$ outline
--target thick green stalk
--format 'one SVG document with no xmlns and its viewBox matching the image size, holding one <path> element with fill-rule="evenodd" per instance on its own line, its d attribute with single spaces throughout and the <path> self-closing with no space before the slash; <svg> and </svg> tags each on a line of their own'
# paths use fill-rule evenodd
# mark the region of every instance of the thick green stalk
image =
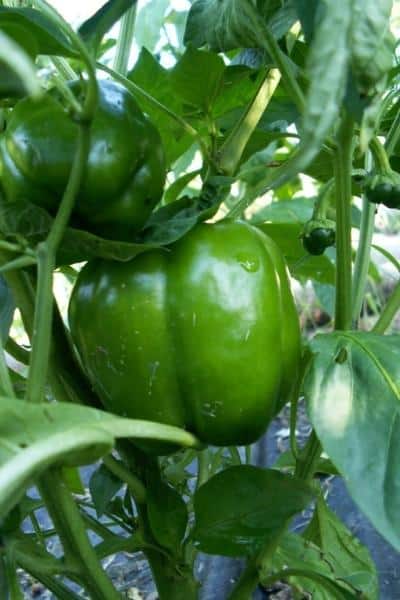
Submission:
<svg viewBox="0 0 400 600">
<path fill-rule="evenodd" d="M 230 175 L 234 173 L 236 169 L 245 148 L 252 134 L 259 122 L 276 90 L 281 79 L 281 74 L 278 69 L 271 69 L 264 78 L 254 98 L 243 115 L 237 123 L 230 134 L 222 145 L 218 153 L 218 170 L 222 172 Z"/>
<path fill-rule="evenodd" d="M 157 549 L 159 545 L 153 535 L 149 521 L 146 504 L 137 503 L 136 507 L 138 512 L 140 538 L 144 540 L 143 551 L 148 561 L 153 574 L 160 600 L 198 600 L 199 584 L 194 577 L 189 565 L 183 564 L 178 565 L 175 557 L 170 557 L 163 548 Z M 134 447 L 127 440 L 120 440 L 117 447 L 121 452 L 130 471 L 145 481 L 151 470 L 160 476 L 158 464 L 155 460 Z"/>
<path fill-rule="evenodd" d="M 336 292 L 335 315 L 335 330 L 346 330 L 351 328 L 352 318 L 352 258 L 351 235 L 351 179 L 353 144 L 353 134 L 354 124 L 351 117 L 345 116 L 342 121 L 338 135 L 334 163 L 337 225 L 336 238 L 337 253 L 336 264 Z"/>
<path fill-rule="evenodd" d="M 390 325 L 396 314 L 400 308 L 400 280 L 396 286 L 382 312 L 378 320 L 372 329 L 372 332 L 378 334 L 384 334 L 386 330 Z"/>
<path fill-rule="evenodd" d="M 128 71 L 128 66 L 131 50 L 134 33 L 137 8 L 137 1 L 133 5 L 124 15 L 121 20 L 120 30 L 117 44 L 116 53 L 113 66 L 114 70 L 120 73 L 121 75 L 126 76 Z"/>
<path fill-rule="evenodd" d="M 159 600 L 198 600 L 199 596 L 199 583 L 194 579 L 193 575 L 189 571 L 183 572 L 181 568 L 174 564 L 173 560 L 156 551 L 146 549 L 144 552 L 148 561 L 156 583 Z"/>
</svg>

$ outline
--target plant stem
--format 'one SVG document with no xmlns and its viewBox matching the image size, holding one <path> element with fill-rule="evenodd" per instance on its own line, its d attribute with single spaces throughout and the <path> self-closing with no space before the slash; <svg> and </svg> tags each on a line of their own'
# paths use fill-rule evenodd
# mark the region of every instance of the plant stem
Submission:
<svg viewBox="0 0 400 600">
<path fill-rule="evenodd" d="M 354 326 L 356 329 L 364 298 L 370 260 L 370 252 L 374 228 L 375 208 L 366 198 L 363 194 L 361 221 L 360 225 L 359 240 L 356 256 L 354 269 L 352 295 L 353 299 L 353 305 L 352 318 Z M 368 171 L 371 166 L 371 153 L 367 152 L 365 159 L 365 166 Z"/>
<path fill-rule="evenodd" d="M 396 314 L 400 308 L 400 280 L 396 285 L 396 286 L 383 310 L 378 320 L 372 329 L 372 332 L 378 334 L 383 334 L 391 323 Z"/>
<path fill-rule="evenodd" d="M 351 235 L 351 178 L 354 122 L 350 116 L 346 115 L 342 120 L 338 135 L 334 163 L 337 224 L 336 238 L 337 242 L 335 322 L 335 330 L 346 330 L 351 328 L 352 316 L 352 258 Z"/>
<path fill-rule="evenodd" d="M 278 69 L 271 69 L 266 75 L 261 84 L 254 98 L 221 147 L 218 153 L 218 170 L 229 175 L 234 173 L 245 148 L 253 132 L 257 126 L 277 87 L 281 79 L 281 74 Z"/>
<path fill-rule="evenodd" d="M 260 579 L 260 569 L 266 569 L 280 542 L 282 536 L 285 532 L 289 524 L 289 520 L 282 525 L 282 526 L 278 532 L 271 537 L 257 556 L 250 559 L 246 567 L 242 573 L 235 587 L 229 596 L 229 600 L 248 600 L 252 597 L 252 593 L 259 583 Z"/>
<path fill-rule="evenodd" d="M 42 476 L 39 485 L 40 492 L 62 542 L 66 556 L 82 575 L 83 580 L 93 600 L 120 600 L 121 596 L 117 592 L 102 567 L 90 542 L 80 513 L 70 493 L 66 487 L 59 471 L 53 470 Z"/>
<path fill-rule="evenodd" d="M 72 68 L 66 59 L 62 57 L 52 56 L 51 59 L 52 62 L 64 80 L 69 81 L 78 79 L 78 76 Z"/>
<path fill-rule="evenodd" d="M 41 243 L 37 248 L 38 270 L 38 277 L 37 298 L 35 310 L 33 331 L 31 361 L 29 369 L 27 392 L 27 400 L 34 402 L 43 401 L 43 393 L 47 376 L 47 368 L 50 352 L 50 337 L 52 322 L 53 298 L 52 292 L 53 274 L 55 266 L 55 254 L 72 210 L 74 201 L 80 186 L 86 165 L 90 142 L 90 129 L 86 123 L 81 123 L 78 132 L 78 146 L 72 167 L 71 174 L 57 215 L 52 228 L 46 241 Z"/>
<path fill-rule="evenodd" d="M 134 33 L 137 8 L 137 1 L 135 4 L 122 16 L 115 57 L 113 66 L 114 70 L 120 73 L 121 75 L 126 76 L 128 70 L 128 66 Z"/>
<path fill-rule="evenodd" d="M 271 33 L 268 27 L 264 27 L 263 30 L 263 34 L 258 40 L 261 46 L 267 50 L 281 73 L 283 82 L 291 98 L 294 102 L 301 113 L 303 113 L 305 108 L 305 102 L 304 95 L 296 79 L 293 74 L 293 70 L 286 55 L 281 50 L 276 40 Z"/>
</svg>

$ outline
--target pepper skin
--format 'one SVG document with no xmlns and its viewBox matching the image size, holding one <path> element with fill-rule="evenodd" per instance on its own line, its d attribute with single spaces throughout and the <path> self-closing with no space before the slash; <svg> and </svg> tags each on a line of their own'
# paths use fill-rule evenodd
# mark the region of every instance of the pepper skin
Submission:
<svg viewBox="0 0 400 600">
<path fill-rule="evenodd" d="M 324 218 L 313 218 L 305 224 L 303 233 L 302 234 L 302 241 L 304 249 L 311 255 L 322 255 L 327 248 L 335 245 L 336 234 L 335 230 L 336 226 L 335 222 L 330 219 Z"/>
<path fill-rule="evenodd" d="M 303 246 L 308 253 L 312 255 L 322 255 L 327 248 L 335 244 L 335 232 L 333 229 L 321 227 L 314 229 L 308 233 L 303 237 Z"/>
<path fill-rule="evenodd" d="M 286 266 L 278 248 L 271 239 L 257 229 L 245 223 L 228 221 L 215 224 L 200 224 L 168 249 L 152 250 L 126 262 L 96 260 L 88 263 L 80 273 L 70 300 L 69 315 L 72 338 L 89 379 L 108 410 L 124 416 L 175 425 L 190 430 L 204 443 L 220 446 L 250 444 L 260 437 L 271 420 L 289 399 L 298 375 L 300 352 L 299 322 L 289 284 Z"/>
<path fill-rule="evenodd" d="M 130 92 L 116 82 L 103 80 L 98 82 L 99 88 L 98 104 L 92 124 L 89 158 L 85 176 L 75 206 L 72 221 L 73 225 L 107 238 L 129 241 L 142 226 L 161 197 L 165 180 L 165 167 L 164 154 L 160 137 L 157 131 L 140 110 Z M 28 201 L 39 205 L 55 215 L 69 177 L 76 146 L 78 126 L 71 118 L 61 103 L 56 90 L 51 90 L 39 102 L 26 97 L 15 105 L 0 141 L 0 181 L 6 199 L 10 201 Z M 79 95 L 82 83 L 73 81 L 70 85 L 75 95 Z"/>
<path fill-rule="evenodd" d="M 377 204 L 381 203 L 389 208 L 400 209 L 400 185 L 395 185 L 388 181 L 383 181 L 377 183 L 374 187 L 366 187 L 365 192 L 366 196 L 369 202 Z"/>
</svg>

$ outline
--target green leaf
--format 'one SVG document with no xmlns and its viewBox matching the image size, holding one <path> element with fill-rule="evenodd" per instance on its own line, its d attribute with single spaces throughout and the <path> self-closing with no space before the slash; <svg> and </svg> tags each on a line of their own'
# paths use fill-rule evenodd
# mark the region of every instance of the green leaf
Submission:
<svg viewBox="0 0 400 600">
<path fill-rule="evenodd" d="M 255 551 L 271 536 L 275 535 L 288 518 L 305 508 L 312 499 L 313 493 L 306 483 L 298 479 L 274 470 L 261 469 L 250 465 L 242 465 L 229 468 L 217 474 L 200 487 L 194 496 L 195 526 L 192 534 L 198 547 L 204 552 L 226 556 L 243 556 Z"/>
<path fill-rule="evenodd" d="M 400 363 L 399 359 L 400 335 L 381 336 L 370 333 L 349 332 L 317 336 L 311 343 L 311 348 L 315 355 L 304 383 L 304 388 L 311 421 L 325 450 L 343 477 L 353 498 L 381 534 L 400 550 L 400 529 L 398 517 L 400 506 L 400 477 L 398 467 L 400 456 Z"/>
<path fill-rule="evenodd" d="M 355 537 L 351 533 L 335 514 L 328 507 L 322 496 L 319 496 L 311 522 L 303 533 L 303 537 L 318 546 L 324 554 L 324 559 L 332 565 L 335 576 L 341 579 L 364 593 L 365 597 L 372 600 L 378 598 L 378 580 L 375 565 L 366 547 Z"/>
<path fill-rule="evenodd" d="M 328 284 L 323 284 L 318 282 L 314 282 L 313 286 L 314 290 L 323 310 L 330 316 L 333 317 L 334 313 L 335 305 L 335 286 Z"/>
<path fill-rule="evenodd" d="M 0 28 L 18 25 L 28 30 L 30 35 L 34 37 L 37 45 L 37 53 L 42 54 L 63 56 L 70 57 L 77 57 L 77 52 L 65 34 L 55 25 L 53 21 L 40 11 L 32 8 L 14 8 L 0 7 Z"/>
<path fill-rule="evenodd" d="M 183 102 L 193 107 L 200 108 L 204 114 L 208 114 L 211 106 L 218 95 L 220 91 L 225 70 L 225 65 L 223 59 L 215 53 L 189 48 L 175 66 L 170 73 L 170 83 L 175 93 L 181 98 Z"/>
<path fill-rule="evenodd" d="M 0 37 L 3 33 L 8 37 L 4 39 L 5 43 L 1 44 L 0 81 L 0 98 L 16 98 L 24 96 L 29 90 L 33 83 L 34 89 L 41 90 L 36 75 L 34 61 L 38 53 L 38 45 L 35 38 L 31 33 L 28 28 L 17 23 L 0 21 Z M 10 41 L 15 43 L 18 47 L 12 46 L 14 52 L 10 48 Z M 21 71 L 21 58 L 22 62 L 23 71 Z M 25 68 L 23 65 L 25 61 Z"/>
<path fill-rule="evenodd" d="M 360 91 L 363 95 L 376 94 L 376 87 L 387 74 L 393 65 L 396 42 L 390 31 L 390 22 L 393 0 L 379 0 L 353 0 L 352 10 L 353 14 L 350 32 L 351 66 Z"/>
<path fill-rule="evenodd" d="M 128 260 L 145 251 L 154 248 L 154 245 L 139 243 L 132 243 L 107 240 L 80 229 L 66 228 L 57 256 L 57 265 L 67 265 L 88 260 L 95 257 L 116 260 Z M 49 233 L 53 220 L 45 210 L 28 202 L 9 202 L 1 201 L 0 206 L 0 232 L 8 236 L 23 236 L 32 248 L 45 239 Z"/>
<path fill-rule="evenodd" d="M 352 562 L 344 567 L 340 560 L 332 553 L 327 553 L 311 541 L 291 533 L 287 533 L 283 538 L 272 560 L 272 566 L 275 571 L 287 570 L 288 574 L 284 576 L 284 580 L 289 582 L 293 589 L 302 597 L 306 595 L 319 600 L 355 600 L 360 597 L 370 600 L 376 600 L 377 596 L 373 594 L 376 589 L 376 574 L 371 571 L 370 564 L 363 561 L 364 555 L 359 561 L 355 556 Z M 357 543 L 357 550 L 362 549 L 361 544 Z"/>
<path fill-rule="evenodd" d="M 79 33 L 87 45 L 96 53 L 99 46 L 104 36 L 111 28 L 123 15 L 128 9 L 136 4 L 137 0 L 108 0 L 96 13 L 82 24 L 79 29 Z"/>
<path fill-rule="evenodd" d="M 109 470 L 104 464 L 101 464 L 98 469 L 93 472 L 89 482 L 89 488 L 98 518 L 102 516 L 110 502 L 119 491 L 123 487 L 124 483 L 112 473 Z"/>
<path fill-rule="evenodd" d="M 186 504 L 178 492 L 173 488 L 165 483 L 157 477 L 157 479 L 151 480 L 147 490 L 147 508 L 150 525 L 154 536 L 159 544 L 171 551 L 175 556 L 179 556 L 181 544 L 186 532 L 188 521 L 188 512 Z"/>
<path fill-rule="evenodd" d="M 315 199 L 313 198 L 301 198 L 300 197 L 287 200 L 283 200 L 278 202 L 274 202 L 262 208 L 253 215 L 250 220 L 251 224 L 258 225 L 266 222 L 289 223 L 293 223 L 304 224 L 311 219 L 313 211 Z"/>
<path fill-rule="evenodd" d="M 288 469 L 286 468 L 294 469 L 296 465 L 296 460 L 291 450 L 287 450 L 287 451 L 281 454 L 274 464 L 272 468 L 281 469 Z M 328 458 L 320 457 L 316 467 L 315 472 L 319 474 L 330 475 L 340 475 L 336 468 Z"/>
<path fill-rule="evenodd" d="M 12 322 L 15 309 L 15 305 L 13 297 L 11 291 L 3 277 L 0 274 L 0 336 L 4 344 L 7 339 Z"/>
<path fill-rule="evenodd" d="M 67 487 L 72 493 L 81 495 L 85 495 L 85 489 L 81 477 L 79 469 L 76 467 L 63 467 L 63 479 Z"/>
<path fill-rule="evenodd" d="M 201 174 L 201 170 L 189 171 L 191 172 L 186 173 L 174 181 L 167 189 L 164 194 L 163 203 L 164 205 L 169 204 L 177 200 L 182 191 L 186 188 L 191 181 Z"/>
<path fill-rule="evenodd" d="M 176 114 L 182 117 L 184 113 L 182 101 L 175 93 L 170 80 L 170 70 L 164 69 L 152 55 L 143 47 L 133 70 L 129 73 L 128 78 L 162 104 L 166 106 Z M 193 137 L 186 133 L 181 125 L 173 118 L 167 114 L 159 107 L 137 94 L 136 99 L 142 110 L 148 114 L 151 120 L 160 132 L 166 153 L 167 165 L 171 164 L 193 144 Z"/>
<path fill-rule="evenodd" d="M 249 48 L 257 46 L 258 35 L 255 35 L 253 22 L 249 22 L 249 11 L 257 14 L 260 21 L 260 27 L 264 26 L 272 16 L 281 6 L 281 0 L 258 0 L 256 9 L 252 0 L 213 0 L 195 0 L 189 12 L 184 39 L 185 44 L 198 48 L 207 44 L 211 49 L 218 51 L 226 51 L 238 48 Z M 276 31 L 281 35 L 281 28 Z"/>
<path fill-rule="evenodd" d="M 298 17 L 301 23 L 302 29 L 304 33 L 306 41 L 309 43 L 312 40 L 317 11 L 320 8 L 321 4 L 320 0 L 294 0 L 294 2 L 297 12 Z"/>
<path fill-rule="evenodd" d="M 141 234 L 141 238 L 146 244 L 155 245 L 166 245 L 174 242 L 184 235 L 198 223 L 202 222 L 211 217 L 215 214 L 222 200 L 216 192 L 212 198 L 207 199 L 200 197 L 184 197 L 159 209 L 152 214 Z"/>
<path fill-rule="evenodd" d="M 175 427 L 152 422 L 122 418 L 109 413 L 83 406 L 58 402 L 54 403 L 33 404 L 22 400 L 0 397 L 0 519 L 9 512 L 19 501 L 34 478 L 51 466 L 77 466 L 93 462 L 110 451 L 116 438 L 127 438 L 164 441 L 182 445 L 193 446 L 198 442 L 192 435 Z"/>
</svg>

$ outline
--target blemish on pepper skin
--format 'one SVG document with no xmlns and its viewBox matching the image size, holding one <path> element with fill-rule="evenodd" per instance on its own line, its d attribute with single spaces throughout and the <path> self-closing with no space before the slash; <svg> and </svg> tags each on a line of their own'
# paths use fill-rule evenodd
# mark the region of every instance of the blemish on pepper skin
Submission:
<svg viewBox="0 0 400 600">
<path fill-rule="evenodd" d="M 156 375 L 157 370 L 160 365 L 160 361 L 155 361 L 151 366 L 151 371 L 149 381 L 148 397 L 152 395 L 152 390 Z"/>
</svg>

